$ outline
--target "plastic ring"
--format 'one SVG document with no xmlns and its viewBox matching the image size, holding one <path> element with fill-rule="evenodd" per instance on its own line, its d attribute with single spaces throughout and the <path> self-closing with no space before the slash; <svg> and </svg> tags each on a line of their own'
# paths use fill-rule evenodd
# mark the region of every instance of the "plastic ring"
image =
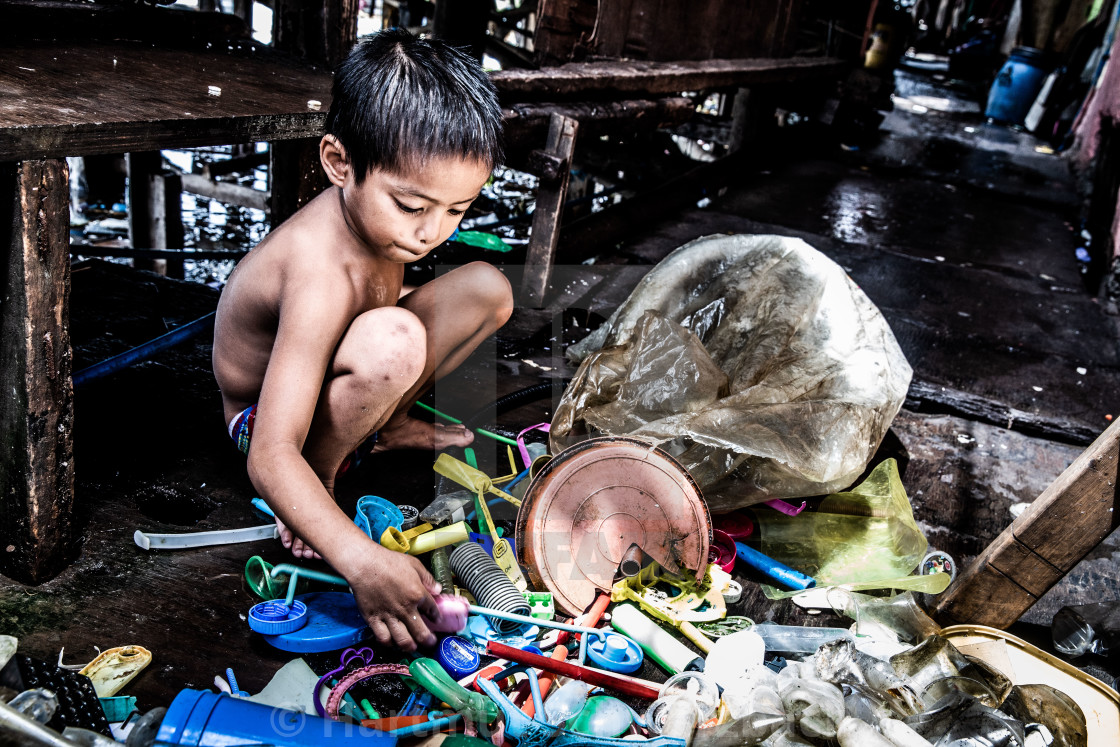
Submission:
<svg viewBox="0 0 1120 747">
<path fill-rule="evenodd" d="M 364 667 L 356 670 L 343 677 L 339 682 L 330 692 L 326 706 L 326 711 L 332 720 L 339 720 L 339 708 L 344 696 L 348 690 L 356 684 L 372 677 L 385 674 L 394 674 L 408 676 L 410 672 L 408 667 L 400 664 L 380 664 Z"/>
<path fill-rule="evenodd" d="M 307 606 L 299 600 L 294 600 L 290 608 L 281 601 L 271 601 L 259 603 L 250 609 L 248 619 L 250 628 L 256 632 L 268 635 L 283 635 L 300 629 L 307 623 Z"/>
</svg>

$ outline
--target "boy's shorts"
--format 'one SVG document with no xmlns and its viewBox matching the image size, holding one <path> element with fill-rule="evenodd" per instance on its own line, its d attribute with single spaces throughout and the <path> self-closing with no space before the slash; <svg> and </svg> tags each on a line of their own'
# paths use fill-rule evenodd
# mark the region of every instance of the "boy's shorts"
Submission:
<svg viewBox="0 0 1120 747">
<path fill-rule="evenodd" d="M 241 412 L 230 421 L 228 428 L 229 435 L 242 453 L 248 455 L 258 404 L 253 404 Z M 356 450 L 345 458 L 337 474 L 342 475 L 350 469 L 359 465 L 362 458 L 372 452 L 377 441 L 378 433 L 374 432 L 371 436 L 361 443 Z"/>
</svg>

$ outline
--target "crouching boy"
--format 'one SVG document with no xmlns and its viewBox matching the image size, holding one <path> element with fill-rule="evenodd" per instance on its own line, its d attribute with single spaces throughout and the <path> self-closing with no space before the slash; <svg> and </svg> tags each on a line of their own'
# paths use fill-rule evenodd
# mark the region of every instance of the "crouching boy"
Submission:
<svg viewBox="0 0 1120 747">
<path fill-rule="evenodd" d="M 322 557 L 349 582 L 377 641 L 409 650 L 435 642 L 424 618 L 437 618 L 433 596 L 440 588 L 416 558 L 384 549 L 367 537 L 334 502 L 334 483 L 358 446 L 376 437 L 374 449 L 437 448 L 471 443 L 470 431 L 422 423 L 405 414 L 416 397 L 452 370 L 507 320 L 513 308 L 509 282 L 485 262 L 460 267 L 409 293 L 401 293 L 405 264 L 422 258 L 451 235 L 501 159 L 501 114 L 492 84 L 476 62 L 443 43 L 392 30 L 359 43 L 337 72 L 320 158 L 332 186 L 268 235 L 232 272 L 218 305 L 212 363 L 231 435 L 246 454 L 250 480 L 276 514 L 283 543 L 298 557 Z"/>
</svg>

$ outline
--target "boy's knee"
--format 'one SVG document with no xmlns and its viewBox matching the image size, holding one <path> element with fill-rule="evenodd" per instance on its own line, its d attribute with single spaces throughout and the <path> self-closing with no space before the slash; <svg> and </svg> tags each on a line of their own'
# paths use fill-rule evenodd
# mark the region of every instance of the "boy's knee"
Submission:
<svg viewBox="0 0 1120 747">
<path fill-rule="evenodd" d="M 514 301 L 511 284 L 504 274 L 488 263 L 484 262 L 472 262 L 463 268 L 471 273 L 470 283 L 476 289 L 479 302 L 494 314 L 500 327 L 507 320 L 512 313 Z"/>
<path fill-rule="evenodd" d="M 406 390 L 422 375 L 426 362 L 426 331 L 420 319 L 410 311 L 397 307 L 382 307 L 362 314 L 355 318 L 347 332 L 348 342 L 352 342 L 350 368 L 352 373 L 370 377 L 371 382 L 381 387 L 387 386 Z"/>
</svg>

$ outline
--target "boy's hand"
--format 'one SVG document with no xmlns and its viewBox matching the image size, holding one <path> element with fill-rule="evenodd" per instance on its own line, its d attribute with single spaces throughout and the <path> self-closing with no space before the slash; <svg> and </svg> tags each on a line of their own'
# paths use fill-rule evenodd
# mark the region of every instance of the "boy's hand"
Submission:
<svg viewBox="0 0 1120 747">
<path fill-rule="evenodd" d="M 404 651 L 414 651 L 418 646 L 429 647 L 436 643 L 436 637 L 426 625 L 425 619 L 439 620 L 440 615 L 433 596 L 440 594 L 440 586 L 417 558 L 411 556 L 379 548 L 377 552 L 370 553 L 370 561 L 352 584 L 359 607 L 377 641 L 384 646 L 393 645 Z"/>
</svg>

